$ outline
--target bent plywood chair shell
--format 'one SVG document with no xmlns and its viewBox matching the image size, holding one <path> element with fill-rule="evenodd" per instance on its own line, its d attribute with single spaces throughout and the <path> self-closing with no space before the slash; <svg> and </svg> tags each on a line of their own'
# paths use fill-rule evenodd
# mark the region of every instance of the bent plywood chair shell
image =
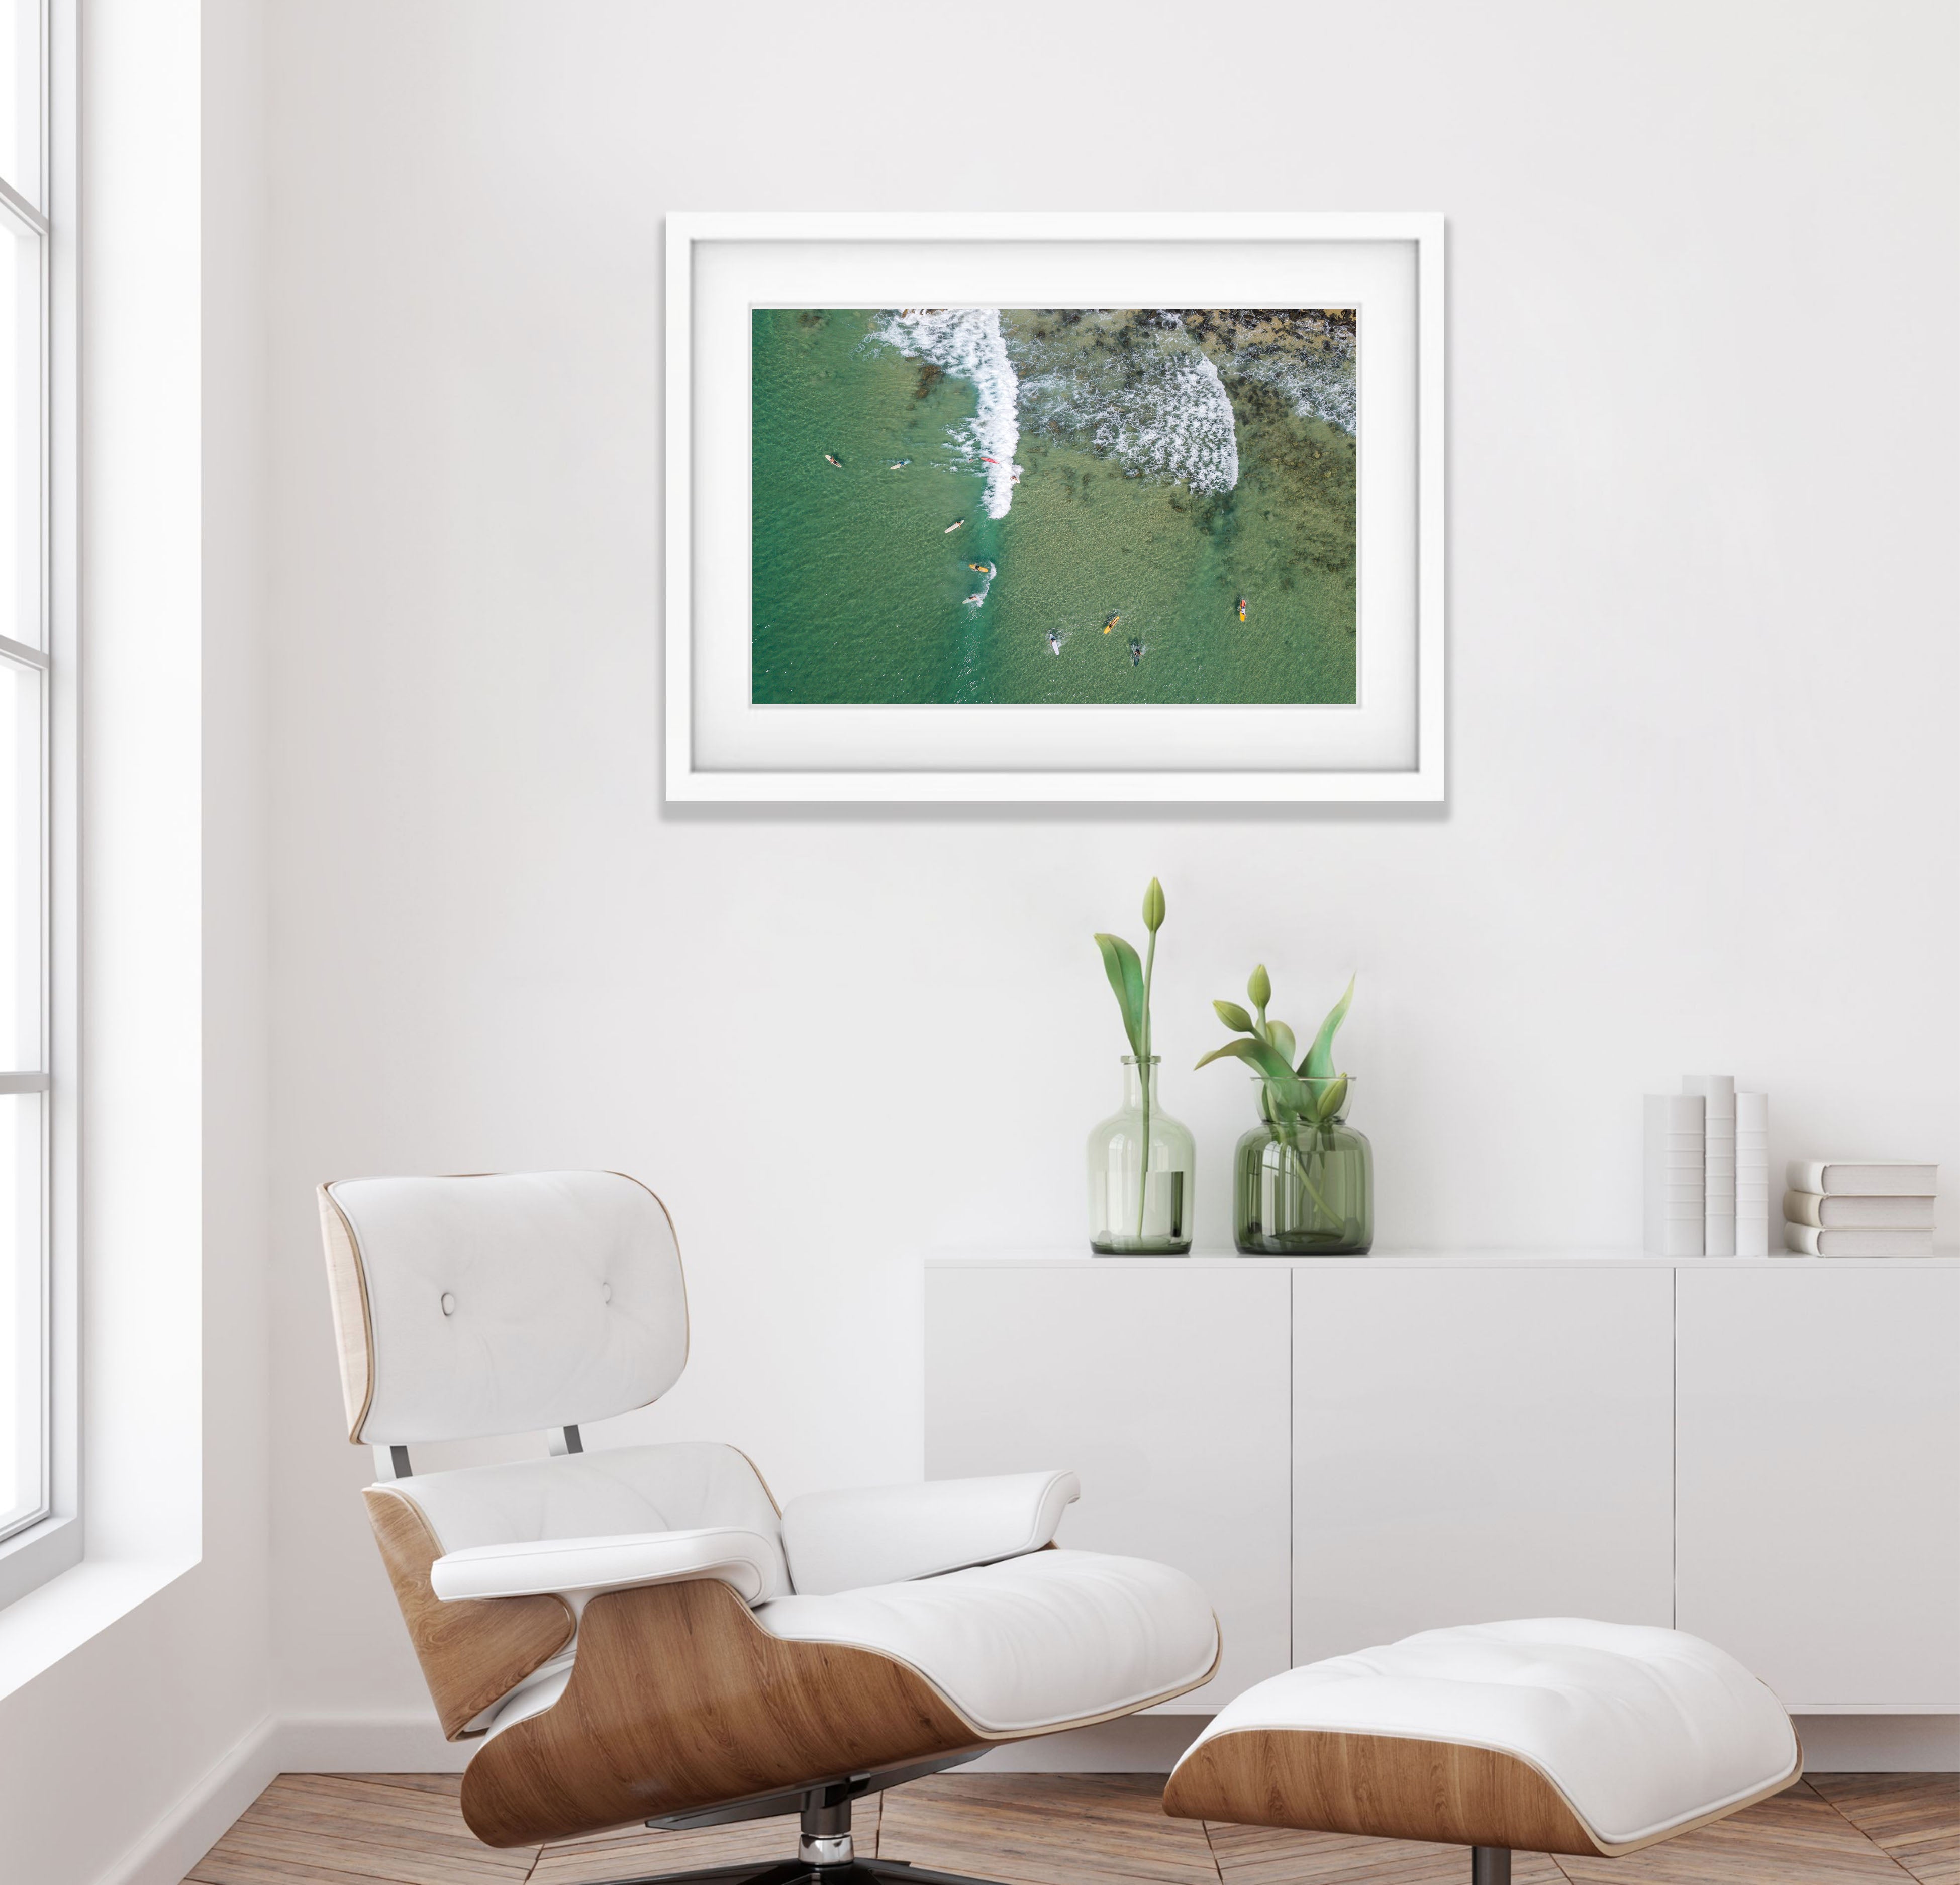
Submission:
<svg viewBox="0 0 1960 1885">
<path fill-rule="evenodd" d="M 402 1494 L 374 1487 L 364 1494 L 370 1522 L 445 1737 L 453 1741 L 469 1737 L 475 1719 L 571 1644 L 578 1628 L 570 1606 L 556 1595 L 445 1602 L 434 1596 L 429 1571 L 441 1553 L 439 1543 L 419 1508 Z"/>
<path fill-rule="evenodd" d="M 848 1646 L 783 1640 L 762 1629 L 733 1590 L 718 1582 L 689 1582 L 622 1590 L 593 1599 L 582 1618 L 581 1653 L 564 1694 L 550 1708 L 508 1727 L 479 1751 L 464 1775 L 462 1807 L 473 1832 L 493 1846 L 571 1837 L 622 1823 L 812 1785 L 813 1778 L 874 1771 L 987 1746 L 991 1738 L 968 1722 L 919 1673 L 892 1657 Z"/>
</svg>

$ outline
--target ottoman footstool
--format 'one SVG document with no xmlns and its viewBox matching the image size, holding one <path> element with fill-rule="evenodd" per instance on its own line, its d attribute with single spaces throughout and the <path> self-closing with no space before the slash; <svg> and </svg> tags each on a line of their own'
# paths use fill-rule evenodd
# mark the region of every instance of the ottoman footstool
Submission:
<svg viewBox="0 0 1960 1885">
<path fill-rule="evenodd" d="M 1787 1714 L 1770 1690 L 1726 1654 L 1697 1638 L 1669 1629 L 1554 1618 L 1427 1631 L 1389 1645 L 1306 1666 L 1255 1685 L 1224 1707 L 1177 1764 L 1165 1791 L 1165 1810 L 1176 1817 L 1468 1845 L 1475 1885 L 1508 1885 L 1511 1849 L 1618 1857 L 1667 1839 L 1778 1793 L 1801 1777 L 1802 1752 Z"/>
</svg>

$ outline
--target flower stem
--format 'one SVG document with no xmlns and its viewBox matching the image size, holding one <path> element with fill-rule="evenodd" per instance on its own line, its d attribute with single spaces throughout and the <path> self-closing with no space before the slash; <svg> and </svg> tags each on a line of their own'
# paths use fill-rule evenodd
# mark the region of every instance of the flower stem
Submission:
<svg viewBox="0 0 1960 1885">
<path fill-rule="evenodd" d="M 1151 928 L 1147 947 L 1141 1056 L 1139 1069 L 1141 1087 L 1142 1156 L 1141 1163 L 1136 1236 L 1140 1243 L 1144 1235 L 1150 1145 L 1151 993 L 1157 931 Z"/>
<path fill-rule="evenodd" d="M 1282 1135 L 1282 1145 L 1292 1154 L 1298 1181 L 1312 1199 L 1316 1208 L 1331 1223 L 1338 1224 L 1319 1189 L 1308 1176 L 1306 1156 L 1300 1143 L 1300 1122 L 1296 1119 L 1290 1135 Z"/>
</svg>

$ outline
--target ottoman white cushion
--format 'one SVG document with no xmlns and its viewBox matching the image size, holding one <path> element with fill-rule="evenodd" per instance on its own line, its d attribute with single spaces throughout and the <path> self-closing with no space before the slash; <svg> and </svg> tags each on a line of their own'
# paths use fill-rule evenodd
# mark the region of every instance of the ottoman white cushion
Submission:
<svg viewBox="0 0 1960 1885">
<path fill-rule="evenodd" d="M 1526 1764 L 1557 1789 L 1598 1850 L 1609 1854 L 1648 1844 L 1780 1790 L 1801 1774 L 1801 1752 L 1787 1715 L 1769 1689 L 1725 1652 L 1695 1637 L 1669 1629 L 1550 1618 L 1427 1631 L 1393 1644 L 1303 1667 L 1258 1684 L 1225 1706 L 1186 1753 L 1166 1792 L 1167 1802 L 1202 1788 L 1206 1748 L 1214 1772 L 1228 1737 L 1291 1734 L 1382 1737 L 1481 1748 Z M 1363 1832 L 1364 1801 L 1335 1829 Z M 1312 1826 L 1313 1817 L 1276 1822 Z"/>
</svg>

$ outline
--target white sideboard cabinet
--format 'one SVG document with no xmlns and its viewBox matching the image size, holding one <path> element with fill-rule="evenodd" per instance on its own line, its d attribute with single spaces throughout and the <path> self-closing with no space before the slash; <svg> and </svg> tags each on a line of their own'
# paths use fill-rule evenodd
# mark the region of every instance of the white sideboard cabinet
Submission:
<svg viewBox="0 0 1960 1885">
<path fill-rule="evenodd" d="M 1721 1642 L 1784 1696 L 1850 1711 L 1960 1711 L 1960 1268 L 1908 1261 L 1849 1267 L 1822 1261 L 1688 1269 L 1678 1273 L 1678 1626 Z"/>
<path fill-rule="evenodd" d="M 1281 1668 L 1446 1623 L 1555 1613 L 1678 1625 L 1730 1648 L 1798 1712 L 1960 1712 L 1960 1263 L 1570 1257 L 1118 1259 L 1009 1255 L 930 1259 L 925 1275 L 926 1470 L 934 1478 L 1064 1465 L 1081 1473 L 1085 1498 L 1064 1521 L 1061 1543 L 1161 1559 L 1189 1571 L 1213 1597 L 1227 1646 L 1217 1678 L 1172 1708 L 1201 1712 Z"/>
<path fill-rule="evenodd" d="M 1666 1625 L 1672 1617 L 1673 1288 L 1669 1271 L 1599 1265 L 1427 1269 L 1328 1263 L 1293 1272 L 1293 1660 L 1306 1662 L 1431 1628 L 1504 1616 L 1573 1616 Z"/>
</svg>

